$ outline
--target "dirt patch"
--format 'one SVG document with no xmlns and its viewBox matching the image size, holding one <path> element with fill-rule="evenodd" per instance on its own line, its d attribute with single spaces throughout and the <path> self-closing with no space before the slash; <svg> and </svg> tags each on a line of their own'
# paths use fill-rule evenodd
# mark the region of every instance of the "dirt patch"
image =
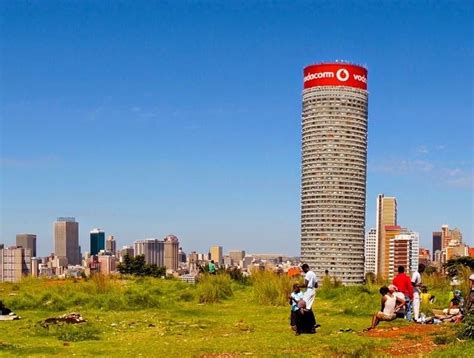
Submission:
<svg viewBox="0 0 474 358">
<path fill-rule="evenodd" d="M 442 325 L 430 325 L 412 324 L 404 327 L 395 327 L 383 329 L 375 329 L 365 333 L 362 335 L 369 337 L 387 339 L 391 340 L 391 345 L 384 349 L 379 349 L 376 351 L 392 356 L 405 356 L 418 355 L 422 353 L 430 353 L 438 347 L 433 341 L 435 336 L 446 332 L 449 327 Z"/>
</svg>

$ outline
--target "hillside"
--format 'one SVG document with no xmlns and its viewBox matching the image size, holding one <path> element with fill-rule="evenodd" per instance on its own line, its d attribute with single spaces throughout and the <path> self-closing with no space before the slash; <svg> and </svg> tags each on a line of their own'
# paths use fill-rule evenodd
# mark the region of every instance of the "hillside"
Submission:
<svg viewBox="0 0 474 358">
<path fill-rule="evenodd" d="M 112 279 L 98 277 L 89 281 L 58 280 L 27 280 L 19 284 L 0 284 L 0 298 L 23 319 L 16 321 L 0 322 L 0 356 L 70 356 L 74 354 L 84 356 L 132 356 L 231 357 L 264 356 L 280 357 L 418 355 L 474 357 L 474 342 L 459 342 L 451 325 L 422 325 L 408 324 L 402 320 L 381 324 L 379 328 L 369 333 L 361 333 L 370 323 L 371 315 L 378 307 L 379 298 L 376 287 L 357 286 L 322 289 L 318 294 L 315 311 L 320 327 L 315 335 L 294 336 L 289 327 L 289 306 L 260 303 L 268 294 L 270 302 L 277 304 L 284 299 L 284 294 L 270 300 L 278 288 L 232 282 L 227 278 L 194 286 L 176 281 L 144 278 L 138 279 Z M 51 325 L 46 329 L 40 322 L 47 318 L 70 312 L 79 312 L 88 322 L 74 325 Z M 440 290 L 437 294 L 440 307 L 447 301 L 447 293 Z M 221 294 L 220 303 L 198 303 L 211 300 L 215 295 Z"/>
</svg>

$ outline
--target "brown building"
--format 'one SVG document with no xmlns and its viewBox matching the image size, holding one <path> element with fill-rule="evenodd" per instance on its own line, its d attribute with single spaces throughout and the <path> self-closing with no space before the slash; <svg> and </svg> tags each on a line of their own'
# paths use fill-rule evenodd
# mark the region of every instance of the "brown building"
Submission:
<svg viewBox="0 0 474 358">
<path fill-rule="evenodd" d="M 17 234 L 16 237 L 16 246 L 18 247 L 22 247 L 26 249 L 30 249 L 31 251 L 31 255 L 32 257 L 36 257 L 36 242 L 37 238 L 36 235 L 32 234 Z"/>
<path fill-rule="evenodd" d="M 80 265 L 82 260 L 81 261 L 79 246 L 79 233 L 78 224 L 73 217 L 60 217 L 54 224 L 54 237 L 55 255 L 59 257 L 66 257 L 67 259 L 68 265 Z"/>
<path fill-rule="evenodd" d="M 116 260 L 115 256 L 109 255 L 98 255 L 97 257 L 99 265 L 99 272 L 104 275 L 110 275 L 110 274 L 115 272 L 116 270 Z"/>
<path fill-rule="evenodd" d="M 115 236 L 109 235 L 105 243 L 105 250 L 113 255 L 116 255 L 116 241 L 114 237 Z"/>
<path fill-rule="evenodd" d="M 164 238 L 164 265 L 168 270 L 172 270 L 176 271 L 178 269 L 179 261 L 179 241 L 177 237 L 173 235 L 169 235 Z"/>
<path fill-rule="evenodd" d="M 229 256 L 233 265 L 238 267 L 245 256 L 245 251 L 241 250 L 233 250 L 229 251 Z"/>
<path fill-rule="evenodd" d="M 214 260 L 215 264 L 220 265 L 224 264 L 223 263 L 223 250 L 222 246 L 212 246 L 210 249 L 210 256 L 211 260 Z"/>
<path fill-rule="evenodd" d="M 377 198 L 376 219 L 377 250 L 377 276 L 382 277 L 388 277 L 389 267 L 389 261 L 390 247 L 389 247 L 391 235 L 386 236 L 386 227 L 393 227 L 397 225 L 397 202 L 395 197 L 385 197 L 384 194 L 379 194 Z"/>
<path fill-rule="evenodd" d="M 431 261 L 430 251 L 427 249 L 423 248 L 419 248 L 419 263 L 421 263 L 425 265 L 425 266 L 429 265 L 429 264 Z"/>
<path fill-rule="evenodd" d="M 13 246 L 1 249 L 0 250 L 0 282 L 16 282 L 20 281 L 23 276 L 31 275 L 31 250 L 20 247 Z"/>
</svg>

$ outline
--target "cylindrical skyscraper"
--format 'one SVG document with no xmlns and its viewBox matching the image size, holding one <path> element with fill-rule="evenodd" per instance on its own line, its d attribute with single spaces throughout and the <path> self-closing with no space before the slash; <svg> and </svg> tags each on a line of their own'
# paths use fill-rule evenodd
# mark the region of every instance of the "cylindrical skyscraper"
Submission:
<svg viewBox="0 0 474 358">
<path fill-rule="evenodd" d="M 309 264 L 319 277 L 323 277 L 325 270 L 346 284 L 362 283 L 364 276 L 364 254 L 366 175 L 368 107 L 367 70 L 363 67 L 345 63 L 323 63 L 309 66 L 304 69 L 304 80 L 302 122 L 302 168 L 301 219 L 301 253 L 302 261 Z"/>
</svg>

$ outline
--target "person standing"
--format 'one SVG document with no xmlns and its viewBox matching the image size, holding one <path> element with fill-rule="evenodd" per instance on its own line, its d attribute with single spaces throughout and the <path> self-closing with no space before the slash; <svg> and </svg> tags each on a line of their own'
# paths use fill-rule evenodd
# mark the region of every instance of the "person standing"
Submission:
<svg viewBox="0 0 474 358">
<path fill-rule="evenodd" d="M 414 320 L 415 322 L 419 322 L 420 305 L 421 301 L 420 297 L 422 284 L 421 275 L 424 271 L 425 269 L 425 265 L 423 264 L 419 264 L 418 267 L 418 271 L 414 272 L 411 279 L 414 290 L 413 297 L 413 306 Z"/>
<path fill-rule="evenodd" d="M 302 288 L 306 288 L 306 290 L 303 298 L 306 303 L 306 309 L 311 310 L 315 299 L 315 290 L 318 286 L 316 274 L 311 270 L 309 269 L 309 265 L 304 263 L 301 267 L 305 275 L 304 280 L 305 278 L 304 285 L 300 286 Z"/>
<path fill-rule="evenodd" d="M 208 265 L 209 273 L 213 275 L 217 274 L 216 273 L 216 267 L 214 261 L 215 260 L 211 260 Z"/>
<path fill-rule="evenodd" d="M 398 266 L 398 272 L 397 276 L 393 279 L 392 284 L 397 287 L 398 292 L 403 293 L 405 297 L 405 318 L 410 322 L 412 318 L 412 307 L 413 297 L 414 291 L 412 283 L 408 275 L 405 274 L 405 270 L 404 266 Z"/>
</svg>

